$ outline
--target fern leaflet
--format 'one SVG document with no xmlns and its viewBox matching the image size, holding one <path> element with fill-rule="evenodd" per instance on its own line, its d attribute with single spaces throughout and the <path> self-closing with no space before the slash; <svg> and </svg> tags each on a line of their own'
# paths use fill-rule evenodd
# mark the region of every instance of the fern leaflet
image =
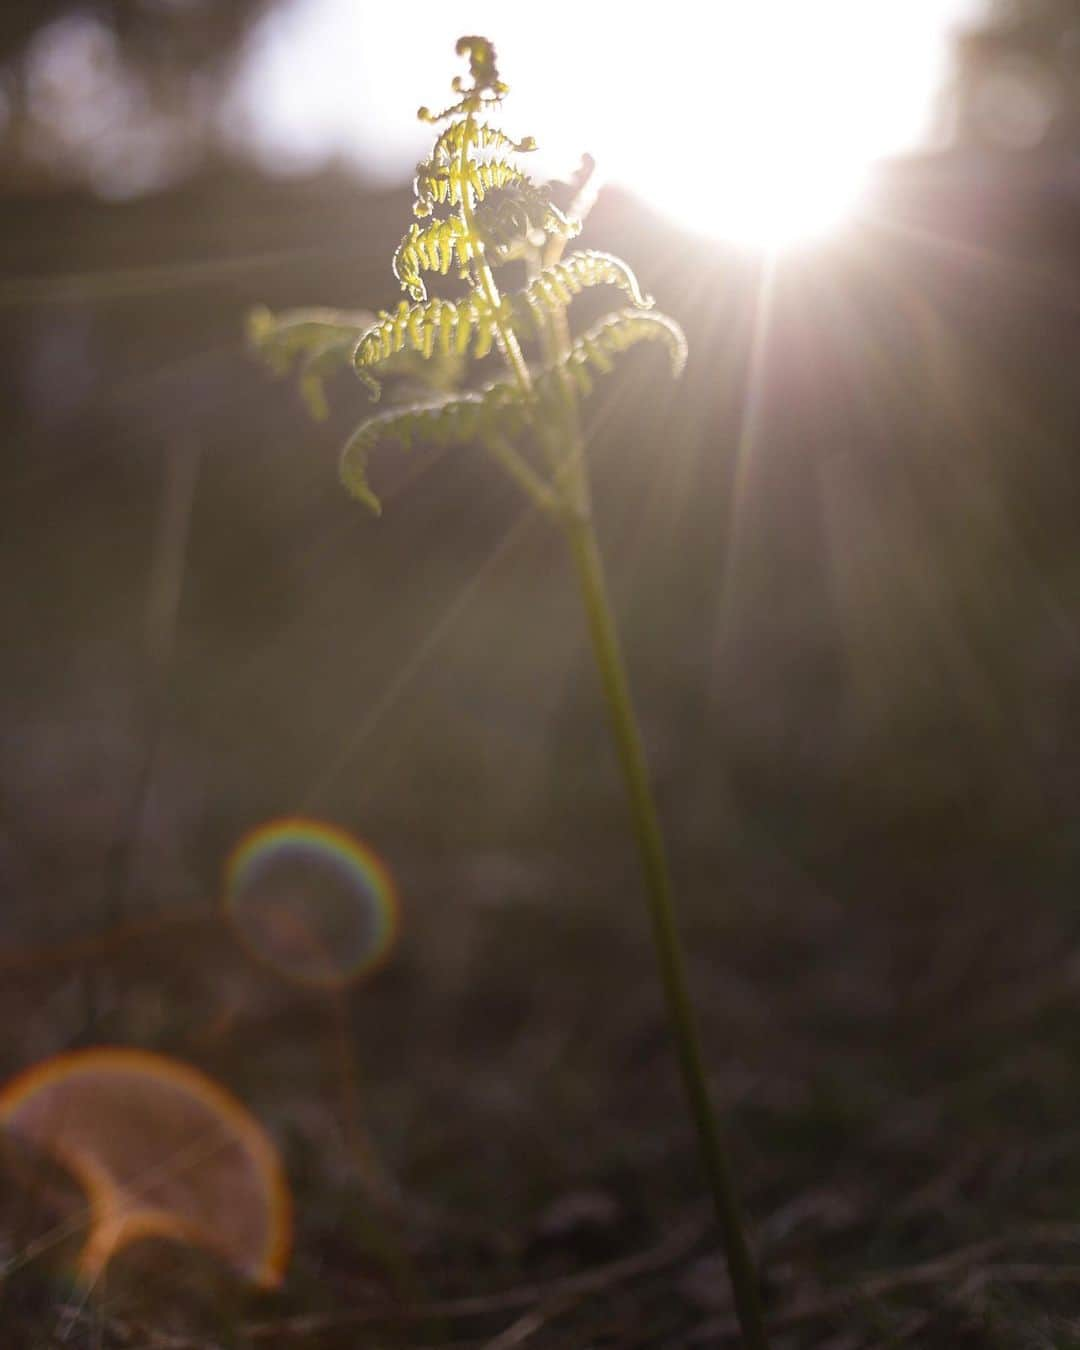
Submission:
<svg viewBox="0 0 1080 1350">
<path fill-rule="evenodd" d="M 501 381 L 458 396 L 430 403 L 413 405 L 374 416 L 361 423 L 343 449 L 340 464 L 341 479 L 349 491 L 377 514 L 381 514 L 381 504 L 369 485 L 366 469 L 370 452 L 379 443 L 391 440 L 407 451 L 419 442 L 437 448 L 483 442 L 491 437 L 512 435 L 523 430 L 528 414 L 513 383 Z"/>
</svg>

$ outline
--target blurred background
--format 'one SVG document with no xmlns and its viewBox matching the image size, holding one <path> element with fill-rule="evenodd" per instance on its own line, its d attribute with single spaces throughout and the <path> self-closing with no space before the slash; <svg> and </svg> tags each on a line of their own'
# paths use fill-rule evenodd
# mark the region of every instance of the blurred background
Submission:
<svg viewBox="0 0 1080 1350">
<path fill-rule="evenodd" d="M 429 141 L 414 109 L 447 98 L 461 31 L 489 34 L 511 89 L 502 125 L 539 140 L 538 172 L 565 179 L 590 152 L 603 186 L 582 242 L 620 254 L 689 336 L 690 366 L 674 387 L 643 352 L 600 386 L 589 410 L 600 526 L 687 919 L 722 1098 L 741 1114 L 754 1212 L 794 1188 L 801 1168 L 864 1167 L 868 1192 L 882 1157 L 853 1162 L 849 1134 L 932 1099 L 939 1121 L 967 1093 L 972 1194 L 1045 1213 L 1080 1193 L 1080 1158 L 1062 1162 L 1080 1070 L 1066 1014 L 1076 993 L 1080 840 L 1080 6 L 1073 0 L 714 4 L 712 19 L 676 2 L 648 21 L 598 6 L 360 5 L 344 0 L 6 0 L 0 13 L 0 540 L 4 657 L 0 696 L 0 939 L 11 950 L 85 937 L 141 915 L 214 905 L 233 843 L 263 821 L 295 814 L 333 821 L 367 839 L 399 877 L 406 917 L 400 958 L 379 980 L 385 1044 L 372 1053 L 395 1164 L 414 1177 L 462 1173 L 450 1152 L 414 1142 L 440 1092 L 496 1141 L 538 1098 L 598 1131 L 610 1091 L 647 1131 L 538 1147 L 521 1179 L 510 1142 L 488 1159 L 508 1208 L 616 1153 L 631 1171 L 663 1166 L 667 1146 L 692 1156 L 675 1111 L 629 1085 L 653 1051 L 611 1013 L 551 1105 L 562 1029 L 579 1026 L 600 979 L 648 987 L 641 1019 L 659 1025 L 619 784 L 562 545 L 477 452 L 377 454 L 371 472 L 386 511 L 373 521 L 338 487 L 336 454 L 368 403 L 355 380 L 334 384 L 330 422 L 311 424 L 292 385 L 274 382 L 244 348 L 243 317 L 255 303 L 376 308 L 398 301 L 389 259 L 410 218 L 412 168 Z M 4 1074 L 87 1036 L 87 1001 L 54 972 L 6 992 L 21 1031 L 2 1052 Z M 96 990 L 94 1032 L 211 1059 L 185 1042 L 186 1014 L 127 999 L 122 980 Z M 889 1176 L 948 1173 L 957 1161 L 924 1114 L 889 1136 Z M 254 1077 L 248 1085 L 281 1137 L 300 1117 Z M 425 1043 L 425 1095 L 393 1084 Z M 1041 1083 L 1037 1120 L 1008 1104 Z"/>
</svg>

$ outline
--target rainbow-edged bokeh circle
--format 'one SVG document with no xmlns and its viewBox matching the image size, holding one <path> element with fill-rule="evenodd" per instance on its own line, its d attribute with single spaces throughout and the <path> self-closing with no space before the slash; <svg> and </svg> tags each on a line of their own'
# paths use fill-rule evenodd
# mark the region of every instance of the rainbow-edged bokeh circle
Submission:
<svg viewBox="0 0 1080 1350">
<path fill-rule="evenodd" d="M 230 922 L 243 946 L 258 960 L 291 981 L 312 987 L 339 988 L 369 975 L 385 962 L 398 935 L 401 904 L 390 872 L 374 850 L 342 828 L 313 819 L 288 817 L 264 823 L 240 839 L 228 859 L 225 871 L 224 905 Z"/>
</svg>

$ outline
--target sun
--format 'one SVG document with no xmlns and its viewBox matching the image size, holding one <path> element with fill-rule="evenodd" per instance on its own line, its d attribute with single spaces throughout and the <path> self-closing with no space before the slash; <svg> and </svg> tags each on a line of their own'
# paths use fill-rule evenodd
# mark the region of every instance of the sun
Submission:
<svg viewBox="0 0 1080 1350">
<path fill-rule="evenodd" d="M 824 0 L 812 6 L 801 0 L 760 0 L 752 5 L 719 2 L 697 18 L 659 24 L 638 36 L 635 69 L 643 73 L 619 96 L 608 79 L 591 86 L 584 70 L 580 83 L 587 100 L 571 122 L 546 127 L 549 138 L 563 148 L 584 127 L 590 130 L 589 150 L 613 180 L 692 230 L 754 248 L 773 249 L 816 238 L 840 225 L 856 208 L 875 162 L 917 142 L 931 122 L 934 96 L 946 63 L 949 5 L 874 6 L 862 0 Z M 678 3 L 663 8 L 678 19 Z"/>
<path fill-rule="evenodd" d="M 745 249 L 774 251 L 812 242 L 836 230 L 855 214 L 875 158 L 857 148 L 823 141 L 811 146 L 800 146 L 759 131 L 729 148 L 722 169 L 714 165 L 704 168 L 688 153 L 673 152 L 660 173 L 636 183 L 629 169 L 621 175 L 631 189 L 665 215 L 696 234 L 720 238 Z"/>
<path fill-rule="evenodd" d="M 492 36 L 511 90 L 504 120 L 509 128 L 534 135 L 542 150 L 532 166 L 540 176 L 566 174 L 589 152 L 606 182 L 618 184 L 693 231 L 768 250 L 820 235 L 850 215 L 874 162 L 924 142 L 947 66 L 950 28 L 972 13 L 977 0 L 911 0 L 891 5 L 856 0 L 711 0 L 669 0 L 640 14 L 568 0 L 548 0 L 540 23 L 533 10 L 496 0 L 470 0 L 467 28 Z M 460 34 L 463 15 L 436 0 L 415 0 L 409 7 L 356 5 L 349 0 L 299 0 L 268 23 L 241 84 L 260 148 L 272 164 L 347 154 L 371 173 L 396 182 L 426 152 L 431 137 L 412 118 L 417 105 L 433 102 L 445 85 L 444 54 Z M 388 60 L 386 54 L 405 51 L 409 61 Z"/>
</svg>

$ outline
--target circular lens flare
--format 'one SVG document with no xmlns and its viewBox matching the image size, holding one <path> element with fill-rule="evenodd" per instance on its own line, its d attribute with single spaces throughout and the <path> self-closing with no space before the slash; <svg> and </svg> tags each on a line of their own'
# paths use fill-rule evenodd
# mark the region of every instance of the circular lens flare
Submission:
<svg viewBox="0 0 1080 1350">
<path fill-rule="evenodd" d="M 88 1196 L 88 1230 L 75 1271 L 82 1282 L 91 1284 L 118 1249 L 144 1236 L 162 1236 L 207 1248 L 258 1285 L 273 1286 L 280 1283 L 290 1248 L 291 1200 L 280 1159 L 272 1140 L 242 1104 L 218 1084 L 186 1064 L 145 1051 L 105 1046 L 61 1055 L 29 1068 L 0 1091 L 0 1123 L 68 1168 Z"/>
<path fill-rule="evenodd" d="M 314 987 L 339 988 L 371 973 L 386 961 L 399 928 L 399 900 L 390 873 L 373 850 L 340 828 L 304 818 L 286 818 L 265 823 L 240 840 L 226 864 L 225 907 L 230 921 L 246 950 L 287 979 Z"/>
</svg>

